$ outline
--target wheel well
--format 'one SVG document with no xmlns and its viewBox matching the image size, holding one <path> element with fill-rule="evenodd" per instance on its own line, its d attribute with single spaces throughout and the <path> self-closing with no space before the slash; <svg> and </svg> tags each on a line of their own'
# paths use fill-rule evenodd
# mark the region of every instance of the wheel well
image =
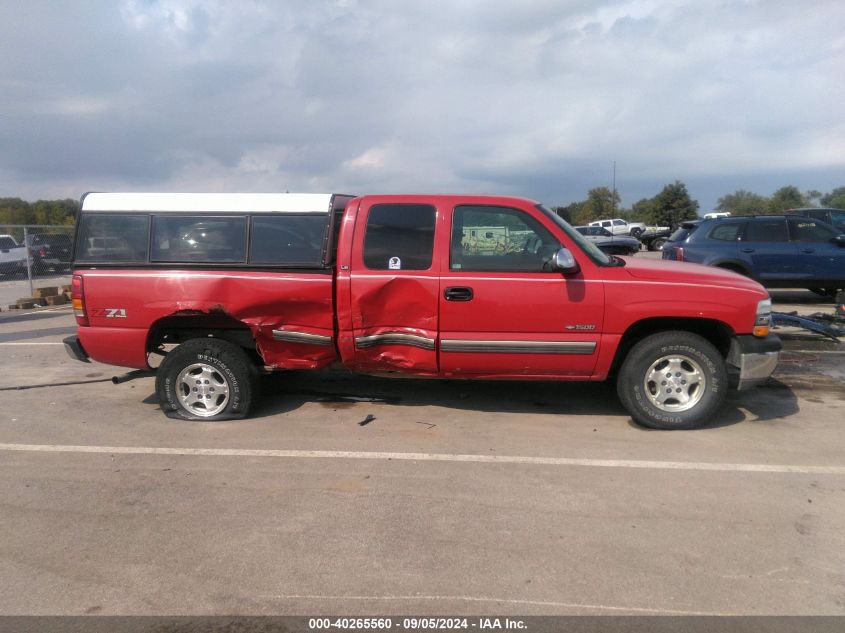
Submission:
<svg viewBox="0 0 845 633">
<path fill-rule="evenodd" d="M 179 344 L 190 339 L 212 337 L 228 341 L 248 350 L 254 350 L 256 346 L 251 329 L 244 323 L 226 314 L 213 314 L 202 313 L 186 315 L 176 315 L 165 317 L 155 322 L 150 329 L 147 341 L 147 351 L 151 352 L 163 345 Z"/>
<path fill-rule="evenodd" d="M 736 272 L 745 276 L 751 276 L 750 271 L 744 266 L 740 264 L 730 262 L 726 262 L 715 265 L 716 267 Z"/>
<path fill-rule="evenodd" d="M 630 350 L 637 342 L 652 334 L 672 330 L 680 330 L 694 333 L 700 335 L 714 345 L 723 357 L 727 357 L 729 350 L 733 333 L 730 327 L 721 322 L 709 319 L 665 317 L 657 317 L 642 320 L 633 324 L 624 334 L 619 344 L 610 370 L 612 374 L 617 371 Z"/>
</svg>

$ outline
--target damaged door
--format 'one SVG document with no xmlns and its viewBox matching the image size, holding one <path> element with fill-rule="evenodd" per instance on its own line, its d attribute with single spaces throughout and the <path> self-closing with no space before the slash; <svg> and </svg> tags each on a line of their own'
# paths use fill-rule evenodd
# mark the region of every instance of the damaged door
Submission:
<svg viewBox="0 0 845 633">
<path fill-rule="evenodd" d="M 439 277 L 433 262 L 434 237 L 437 212 L 433 205 L 425 203 L 381 201 L 377 200 L 362 203 L 355 229 L 351 281 L 351 301 L 355 370 L 366 372 L 408 372 L 420 375 L 437 375 L 437 348 Z"/>
</svg>

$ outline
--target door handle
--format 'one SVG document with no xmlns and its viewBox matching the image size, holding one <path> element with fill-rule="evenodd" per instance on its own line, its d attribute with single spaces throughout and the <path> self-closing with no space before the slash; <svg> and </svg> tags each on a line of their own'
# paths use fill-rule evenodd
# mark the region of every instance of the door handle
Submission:
<svg viewBox="0 0 845 633">
<path fill-rule="evenodd" d="M 473 290 L 469 287 L 447 287 L 444 292 L 444 298 L 448 301 L 469 301 L 473 299 Z"/>
<path fill-rule="evenodd" d="M 801 252 L 804 253 L 810 254 L 815 252 L 815 250 L 813 249 L 801 249 Z"/>
<path fill-rule="evenodd" d="M 751 253 L 755 252 L 755 249 L 751 248 L 745 248 L 740 250 L 744 253 Z"/>
</svg>

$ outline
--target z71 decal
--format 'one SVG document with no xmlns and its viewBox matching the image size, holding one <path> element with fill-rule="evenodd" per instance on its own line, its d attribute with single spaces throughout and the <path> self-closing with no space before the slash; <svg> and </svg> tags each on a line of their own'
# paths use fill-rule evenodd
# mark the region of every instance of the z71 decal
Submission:
<svg viewBox="0 0 845 633">
<path fill-rule="evenodd" d="M 120 318 L 127 318 L 126 309 L 122 308 L 104 308 L 100 309 L 91 309 L 91 317 Z"/>
</svg>

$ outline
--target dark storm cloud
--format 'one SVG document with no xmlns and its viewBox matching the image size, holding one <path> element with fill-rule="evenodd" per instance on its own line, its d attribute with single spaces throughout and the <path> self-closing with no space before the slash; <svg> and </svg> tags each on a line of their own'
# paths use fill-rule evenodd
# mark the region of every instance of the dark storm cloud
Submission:
<svg viewBox="0 0 845 633">
<path fill-rule="evenodd" d="M 437 190 L 515 193 L 561 205 L 584 197 L 590 187 L 610 184 L 612 163 L 617 160 L 619 188 L 627 205 L 679 178 L 709 207 L 718 195 L 737 189 L 792 183 L 804 188 L 829 189 L 845 182 L 845 127 L 841 115 L 845 53 L 839 30 L 845 7 L 836 1 L 707 3 L 661 0 L 399 3 L 383 1 L 287 2 L 200 0 L 102 0 L 76 3 L 13 2 L 0 5 L 0 145 L 0 194 L 30 197 L 77 194 L 88 189 L 432 191 Z"/>
</svg>

